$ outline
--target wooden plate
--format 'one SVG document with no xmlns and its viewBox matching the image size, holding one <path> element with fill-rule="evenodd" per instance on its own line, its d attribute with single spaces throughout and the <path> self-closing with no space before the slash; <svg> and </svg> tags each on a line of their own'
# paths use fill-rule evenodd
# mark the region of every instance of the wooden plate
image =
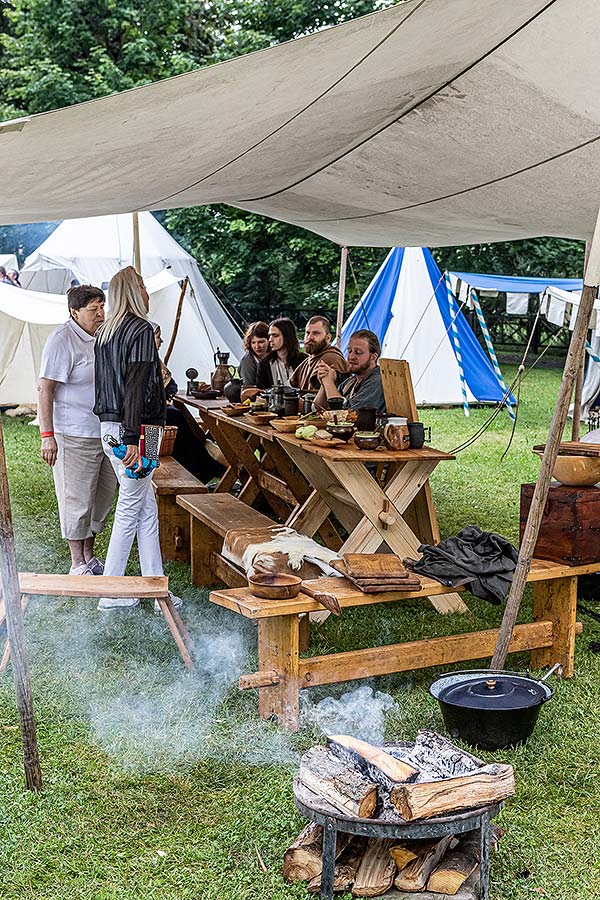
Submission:
<svg viewBox="0 0 600 900">
<path fill-rule="evenodd" d="M 276 418 L 276 414 L 267 412 L 262 413 L 258 413 L 248 414 L 245 417 L 247 421 L 251 424 L 258 426 L 265 426 L 269 425 L 272 420 Z"/>
<path fill-rule="evenodd" d="M 333 438 L 330 440 L 312 438 L 307 441 L 320 447 L 329 448 L 337 448 L 348 443 L 342 440 Z"/>
<path fill-rule="evenodd" d="M 248 407 L 244 405 L 237 406 L 236 404 L 231 406 L 226 406 L 222 408 L 222 412 L 231 417 L 237 417 L 243 415 L 247 412 Z"/>
</svg>

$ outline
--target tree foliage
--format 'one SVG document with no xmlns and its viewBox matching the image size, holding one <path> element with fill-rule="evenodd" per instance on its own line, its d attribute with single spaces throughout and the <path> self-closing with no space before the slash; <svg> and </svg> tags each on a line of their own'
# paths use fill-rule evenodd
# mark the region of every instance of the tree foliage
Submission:
<svg viewBox="0 0 600 900">
<path fill-rule="evenodd" d="M 0 118 L 7 119 L 89 100 L 272 45 L 389 6 L 394 0 L 7 0 L 0 2 Z M 335 308 L 340 248 L 306 231 L 226 206 L 209 206 L 168 212 L 163 220 L 198 260 L 229 306 L 247 319 L 286 313 L 301 321 L 310 312 Z M 582 265 L 582 247 L 579 243 L 546 239 L 443 249 L 435 253 L 442 267 L 519 274 L 579 275 Z M 0 229 L 0 251 L 27 255 L 52 229 L 52 223 L 35 226 L 7 226 Z M 351 254 L 358 286 L 363 291 L 384 254 L 380 249 L 354 249 Z M 356 299 L 356 287 L 351 271 L 348 288 L 348 305 Z"/>
</svg>

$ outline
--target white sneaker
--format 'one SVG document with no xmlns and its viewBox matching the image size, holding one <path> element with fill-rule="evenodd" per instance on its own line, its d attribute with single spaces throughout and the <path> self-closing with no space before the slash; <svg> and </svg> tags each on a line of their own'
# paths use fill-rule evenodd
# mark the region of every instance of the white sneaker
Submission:
<svg viewBox="0 0 600 900">
<path fill-rule="evenodd" d="M 88 575 L 92 574 L 88 569 L 88 563 L 83 563 L 78 566 L 70 568 L 69 575 L 73 576 L 77 576 Z"/>
<path fill-rule="evenodd" d="M 104 565 L 103 561 L 93 556 L 87 563 L 88 574 L 96 576 L 101 576 L 104 572 Z"/>
<path fill-rule="evenodd" d="M 175 609 L 179 609 L 183 606 L 183 602 L 182 598 L 178 597 L 169 591 L 169 596 L 173 605 Z M 156 615 L 162 615 L 162 610 L 158 601 L 159 600 L 155 600 L 154 605 L 154 611 Z"/>
<path fill-rule="evenodd" d="M 140 598 L 106 598 L 102 597 L 99 601 L 97 608 L 100 611 L 104 611 L 117 608 L 133 608 L 139 606 L 140 602 Z"/>
</svg>

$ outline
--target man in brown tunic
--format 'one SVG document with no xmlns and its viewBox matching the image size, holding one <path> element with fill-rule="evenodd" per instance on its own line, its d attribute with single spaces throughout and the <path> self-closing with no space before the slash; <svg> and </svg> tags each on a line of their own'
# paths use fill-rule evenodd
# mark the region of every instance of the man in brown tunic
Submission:
<svg viewBox="0 0 600 900">
<path fill-rule="evenodd" d="M 304 349 L 308 356 L 295 370 L 290 379 L 290 385 L 304 391 L 311 391 L 318 392 L 321 385 L 317 373 L 318 365 L 323 362 L 337 373 L 337 378 L 348 373 L 348 365 L 339 349 L 331 345 L 332 336 L 330 322 L 326 317 L 317 315 L 312 317 L 306 325 L 304 343 Z"/>
</svg>

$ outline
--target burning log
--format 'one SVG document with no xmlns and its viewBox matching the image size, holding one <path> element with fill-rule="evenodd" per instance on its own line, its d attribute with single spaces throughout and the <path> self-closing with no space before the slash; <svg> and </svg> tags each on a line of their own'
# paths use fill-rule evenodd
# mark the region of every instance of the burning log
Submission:
<svg viewBox="0 0 600 900">
<path fill-rule="evenodd" d="M 328 745 L 332 753 L 348 765 L 357 767 L 367 777 L 389 791 L 399 784 L 412 781 L 420 774 L 417 769 L 409 763 L 398 759 L 383 750 L 364 741 L 345 735 L 328 736 Z"/>
<path fill-rule="evenodd" d="M 480 806 L 500 801 L 513 794 L 515 790 L 513 767 L 505 764 L 490 764 L 468 775 L 415 784 L 395 786 L 391 792 L 391 801 L 396 809 L 405 820 L 409 821 Z"/>
<path fill-rule="evenodd" d="M 329 802 L 334 808 L 347 815 L 365 817 L 370 817 L 374 811 L 377 803 L 377 785 L 368 779 L 357 769 L 351 768 L 323 747 L 313 747 L 302 756 L 298 777 L 300 782 L 311 791 Z"/>
<path fill-rule="evenodd" d="M 334 892 L 345 892 L 349 890 L 354 883 L 357 871 L 364 854 L 366 840 L 359 837 L 354 837 L 339 856 L 335 866 L 333 888 Z M 319 874 L 310 880 L 307 886 L 307 890 L 311 893 L 319 893 L 321 888 L 321 875 Z"/>
<path fill-rule="evenodd" d="M 399 891 L 416 892 L 424 889 L 432 872 L 440 862 L 451 844 L 457 842 L 453 836 L 449 835 L 437 840 L 429 841 L 423 843 L 415 858 L 408 863 L 400 872 L 393 883 Z"/>
<path fill-rule="evenodd" d="M 455 849 L 450 850 L 443 858 L 440 863 L 433 871 L 427 883 L 427 889 L 432 892 L 450 895 L 455 895 L 464 883 L 476 869 L 479 863 L 480 847 L 480 834 L 476 831 L 466 833 Z"/>
<path fill-rule="evenodd" d="M 372 897 L 382 895 L 392 887 L 396 870 L 396 865 L 390 854 L 390 848 L 395 842 L 391 839 L 370 838 L 358 869 L 352 890 L 353 896 L 366 897 Z"/>
<path fill-rule="evenodd" d="M 321 826 L 311 821 L 303 830 L 295 841 L 284 851 L 283 876 L 288 883 L 310 879 L 320 874 L 322 869 L 322 847 L 323 831 Z"/>
</svg>

